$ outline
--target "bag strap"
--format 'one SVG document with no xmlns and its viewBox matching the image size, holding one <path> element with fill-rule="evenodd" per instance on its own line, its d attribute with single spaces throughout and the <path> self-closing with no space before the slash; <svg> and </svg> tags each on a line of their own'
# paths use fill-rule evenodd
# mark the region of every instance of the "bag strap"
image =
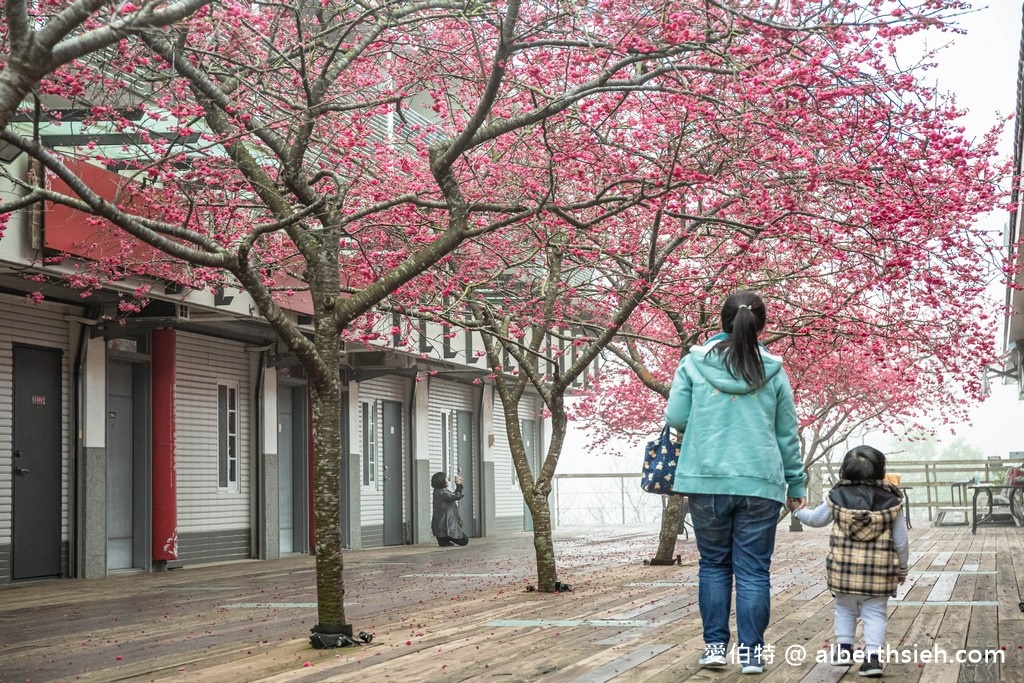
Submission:
<svg viewBox="0 0 1024 683">
<path fill-rule="evenodd" d="M 664 440 L 673 440 L 677 443 L 681 443 L 682 439 L 682 432 L 676 429 L 676 438 L 672 439 L 671 428 L 666 422 L 661 433 L 661 438 Z"/>
</svg>

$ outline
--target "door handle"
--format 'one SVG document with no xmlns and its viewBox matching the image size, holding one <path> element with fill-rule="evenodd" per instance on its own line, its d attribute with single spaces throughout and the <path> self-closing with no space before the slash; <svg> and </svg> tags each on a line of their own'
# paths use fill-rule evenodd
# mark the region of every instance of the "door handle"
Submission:
<svg viewBox="0 0 1024 683">
<path fill-rule="evenodd" d="M 29 469 L 20 467 L 15 467 L 15 473 L 21 475 L 27 474 L 29 473 Z"/>
</svg>

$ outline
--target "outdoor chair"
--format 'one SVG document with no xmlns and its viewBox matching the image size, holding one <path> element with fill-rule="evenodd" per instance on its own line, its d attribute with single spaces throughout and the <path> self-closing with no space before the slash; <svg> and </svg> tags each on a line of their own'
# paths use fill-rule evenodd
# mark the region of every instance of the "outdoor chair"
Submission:
<svg viewBox="0 0 1024 683">
<path fill-rule="evenodd" d="M 976 533 L 977 526 L 981 524 L 1006 522 L 1020 526 L 1024 520 L 1024 468 L 1012 468 L 1007 471 L 1004 481 L 1000 484 L 975 484 L 972 505 L 972 533 Z"/>
</svg>

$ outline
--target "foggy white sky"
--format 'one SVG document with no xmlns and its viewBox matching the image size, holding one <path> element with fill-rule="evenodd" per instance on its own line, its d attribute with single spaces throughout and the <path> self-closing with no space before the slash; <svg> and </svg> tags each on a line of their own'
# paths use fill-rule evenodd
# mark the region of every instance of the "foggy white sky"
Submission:
<svg viewBox="0 0 1024 683">
<path fill-rule="evenodd" d="M 964 122 L 970 135 L 980 136 L 990 128 L 997 115 L 1014 114 L 1017 88 L 1017 69 L 1021 39 L 1022 0 L 991 0 L 987 7 L 982 1 L 975 4 L 982 9 L 961 18 L 959 23 L 967 31 L 966 35 L 947 36 L 953 43 L 939 56 L 939 67 L 933 73 L 938 89 L 955 93 L 960 107 L 969 110 Z M 991 397 L 972 411 L 972 424 L 953 425 L 952 430 L 990 455 L 1007 456 L 1010 451 L 1024 451 L 1024 403 L 1018 400 L 1016 387 L 993 381 Z M 1009 217 L 1000 211 L 984 220 L 991 231 L 1002 233 Z M 1003 155 L 1009 158 L 1013 154 L 1012 129 L 1012 124 L 1004 131 L 1000 148 Z M 1005 288 L 993 286 L 991 295 L 1001 304 L 1005 299 Z M 1002 332 L 1000 328 L 997 339 L 1001 349 Z M 931 41 L 946 39 L 943 35 Z"/>
<path fill-rule="evenodd" d="M 967 33 L 963 35 L 933 33 L 928 39 L 931 46 L 950 44 L 938 57 L 938 67 L 930 73 L 929 80 L 941 90 L 955 93 L 959 107 L 969 111 L 963 120 L 968 135 L 980 137 L 992 127 L 998 117 L 1014 114 L 1016 98 L 1018 54 L 1021 40 L 1022 0 L 991 0 L 990 4 L 977 2 L 978 10 L 959 18 L 958 23 Z M 973 410 L 971 423 L 952 426 L 939 431 L 940 442 L 948 442 L 954 432 L 989 455 L 1006 457 L 1012 451 L 1024 451 L 1024 402 L 1018 401 L 1016 385 L 1005 386 L 993 380 L 991 397 Z M 558 469 L 559 473 L 580 472 L 629 472 L 639 468 L 642 443 L 612 444 L 602 456 L 583 452 L 580 446 L 588 437 L 570 423 L 570 431 Z M 999 211 L 984 220 L 987 229 L 999 234 L 1006 228 L 1007 215 Z M 1004 132 L 1001 144 L 1002 154 L 1009 159 L 1013 151 L 1011 124 Z M 872 443 L 884 451 L 889 450 L 888 438 L 871 436 Z M 1001 305 L 1006 291 L 1001 287 L 992 287 L 992 295 Z M 1000 328 L 997 341 L 1001 348 L 1002 332 Z"/>
</svg>

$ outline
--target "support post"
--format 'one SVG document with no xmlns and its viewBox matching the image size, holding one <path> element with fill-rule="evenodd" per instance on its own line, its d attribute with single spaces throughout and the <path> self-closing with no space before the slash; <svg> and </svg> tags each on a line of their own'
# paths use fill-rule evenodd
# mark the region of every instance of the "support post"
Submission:
<svg viewBox="0 0 1024 683">
<path fill-rule="evenodd" d="M 176 332 L 170 329 L 159 329 L 152 332 L 152 546 L 154 569 L 168 569 L 168 563 L 177 563 L 178 555 L 175 445 Z"/>
</svg>

